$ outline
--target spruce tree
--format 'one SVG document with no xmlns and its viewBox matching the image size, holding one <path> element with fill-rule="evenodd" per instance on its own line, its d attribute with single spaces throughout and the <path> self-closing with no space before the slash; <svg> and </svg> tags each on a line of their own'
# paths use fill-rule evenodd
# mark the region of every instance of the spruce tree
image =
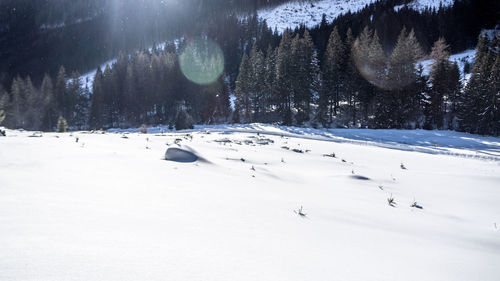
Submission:
<svg viewBox="0 0 500 281">
<path fill-rule="evenodd" d="M 485 133 L 491 135 L 496 136 L 500 136 L 500 52 L 497 50 L 496 58 L 490 73 L 489 81 L 491 86 L 490 91 L 486 99 L 487 106 L 484 112 L 485 120 L 485 128 L 487 129 Z"/>
<path fill-rule="evenodd" d="M 253 115 L 252 117 L 252 121 L 257 122 L 262 122 L 262 114 L 265 113 L 264 108 L 264 94 L 265 86 L 263 82 L 265 78 L 265 63 L 264 54 L 257 48 L 257 44 L 254 44 L 251 51 L 250 56 L 250 68 L 249 87 L 251 106 Z"/>
<path fill-rule="evenodd" d="M 59 70 L 56 78 L 56 82 L 54 92 L 55 97 L 57 106 L 57 114 L 61 115 L 66 118 L 69 114 L 68 107 L 67 88 L 67 78 L 65 69 L 62 65 Z"/>
<path fill-rule="evenodd" d="M 99 66 L 94 77 L 93 88 L 92 93 L 90 99 L 91 101 L 89 117 L 89 124 L 92 129 L 99 129 L 103 128 L 103 110 L 104 112 L 103 103 L 103 99 L 102 76 L 102 72 Z"/>
<path fill-rule="evenodd" d="M 235 94 L 236 98 L 236 103 L 239 109 L 240 121 L 247 122 L 251 122 L 251 111 L 250 88 L 251 70 L 248 55 L 244 54 L 240 65 L 239 72 L 236 82 Z"/>
<path fill-rule="evenodd" d="M 448 88 L 447 103 L 448 105 L 446 111 L 448 115 L 448 121 L 447 128 L 456 130 L 458 128 L 457 119 L 459 98 L 461 94 L 462 88 L 462 83 L 460 75 L 460 71 L 457 63 L 454 62 L 449 65 L 449 69 L 447 75 Z"/>
<path fill-rule="evenodd" d="M 448 80 L 447 82 L 448 70 L 450 69 L 449 54 L 448 50 L 449 46 L 445 42 L 444 38 L 441 38 L 434 43 L 431 54 L 433 61 L 430 77 L 432 87 L 428 101 L 426 124 L 426 129 L 439 129 L 443 128 L 443 124 L 445 113 L 444 101 L 448 90 Z"/>
<path fill-rule="evenodd" d="M 385 57 L 377 35 L 372 32 L 368 27 L 365 27 L 361 33 L 354 42 L 352 49 L 351 55 L 354 61 L 357 71 L 362 78 L 358 86 L 360 106 L 362 113 L 361 126 L 365 126 L 369 125 L 372 106 L 375 95 L 375 93 L 383 91 L 383 83 L 385 80 L 385 70 L 386 68 Z"/>
<path fill-rule="evenodd" d="M 323 61 L 322 74 L 321 73 L 322 81 L 322 87 L 319 98 L 319 108 L 320 120 L 325 121 L 325 113 L 328 120 L 328 124 L 331 124 L 334 116 L 338 114 L 342 92 L 344 89 L 345 83 L 345 75 L 344 77 L 346 62 L 346 56 L 345 47 L 336 27 L 335 26 L 330 36 Z"/>
<path fill-rule="evenodd" d="M 490 87 L 489 74 L 491 70 L 491 62 L 492 56 L 489 47 L 489 42 L 486 36 L 480 36 L 476 50 L 476 59 L 471 71 L 471 76 L 464 90 L 464 92 L 459 99 L 459 121 L 461 130 L 472 133 L 481 133 L 486 129 L 483 122 L 484 120 L 484 111 L 487 107 L 487 101 L 486 101 Z"/>
<path fill-rule="evenodd" d="M 281 121 L 284 125 L 290 125 L 292 122 L 292 97 L 293 89 L 292 85 L 293 71 L 291 63 L 291 52 L 292 40 L 290 30 L 286 29 L 283 34 L 278 48 L 276 60 L 276 74 L 277 84 L 276 99 Z"/>
<path fill-rule="evenodd" d="M 42 120 L 41 129 L 47 131 L 51 131 L 55 125 L 57 107 L 55 101 L 52 80 L 48 74 L 46 74 L 43 79 L 41 86 L 40 93 L 41 91 L 42 104 L 43 104 L 41 112 L 41 118 Z"/>
<path fill-rule="evenodd" d="M 351 126 L 355 127 L 357 124 L 357 116 L 359 97 L 360 90 L 363 88 L 362 85 L 365 81 L 359 74 L 356 67 L 355 62 L 353 58 L 352 51 L 355 39 L 352 34 L 352 30 L 349 28 L 346 34 L 345 50 L 346 60 L 346 64 L 344 78 L 344 98 L 347 102 L 348 106 L 345 112 L 345 116 L 347 120 L 346 125 L 349 125 L 349 122 L 352 122 Z"/>
<path fill-rule="evenodd" d="M 8 112 L 6 118 L 8 122 L 8 127 L 17 128 L 24 128 L 24 114 L 26 110 L 25 106 L 27 105 L 24 94 L 24 82 L 18 75 L 13 81 L 11 87 L 11 91 L 10 93 L 11 99 L 9 107 L 10 107 Z"/>
<path fill-rule="evenodd" d="M 266 53 L 264 74 L 264 83 L 265 87 L 264 94 L 264 106 L 263 106 L 265 113 L 270 112 L 272 107 L 275 103 L 276 91 L 277 87 L 276 82 L 276 50 L 273 49 L 271 45 L 269 45 Z M 270 122 L 271 120 L 267 116 L 262 120 L 265 122 Z"/>
<path fill-rule="evenodd" d="M 416 122 L 415 113 L 418 109 L 414 100 L 418 98 L 419 94 L 416 86 L 417 80 L 417 73 L 416 66 L 417 60 L 422 57 L 421 47 L 415 37 L 413 30 L 408 33 L 404 27 L 400 33 L 395 47 L 389 59 L 389 64 L 387 74 L 387 80 L 384 84 L 386 90 L 379 94 L 384 97 L 378 99 L 376 117 L 375 121 L 378 127 L 382 127 L 405 128 Z"/>
</svg>

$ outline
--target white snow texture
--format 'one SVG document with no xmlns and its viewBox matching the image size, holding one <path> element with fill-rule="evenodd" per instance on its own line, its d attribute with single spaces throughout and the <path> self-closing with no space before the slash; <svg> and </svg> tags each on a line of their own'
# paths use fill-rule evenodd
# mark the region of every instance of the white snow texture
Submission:
<svg viewBox="0 0 500 281">
<path fill-rule="evenodd" d="M 105 133 L 46 133 L 41 137 L 30 137 L 34 133 L 7 130 L 7 137 L 0 137 L 0 280 L 20 281 L 41 280 L 177 280 L 231 281 L 236 280 L 384 280 L 497 281 L 500 261 L 500 139 L 445 131 L 363 130 L 320 130 L 253 124 L 237 126 L 202 126 L 190 131 L 162 133 L 163 127 L 150 128 L 147 136 L 128 130 L 115 130 Z M 186 146 L 207 161 L 182 163 L 164 160 L 166 149 Z M 423 209 L 410 207 L 416 201 Z M 388 204 L 388 198 L 394 198 L 393 207 Z"/>
</svg>

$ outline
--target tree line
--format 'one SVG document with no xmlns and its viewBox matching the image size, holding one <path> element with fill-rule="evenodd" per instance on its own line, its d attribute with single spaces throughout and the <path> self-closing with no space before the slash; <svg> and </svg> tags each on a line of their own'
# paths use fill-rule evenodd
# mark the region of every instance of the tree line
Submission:
<svg viewBox="0 0 500 281">
<path fill-rule="evenodd" d="M 234 87 L 230 87 L 229 76 L 223 74 L 211 85 L 198 85 L 186 79 L 180 69 L 177 57 L 180 48 L 170 44 L 161 50 L 154 48 L 148 52 L 137 52 L 131 55 L 120 55 L 115 63 L 97 71 L 91 89 L 85 86 L 78 73 L 68 76 L 62 66 L 54 81 L 46 74 L 39 88 L 35 87 L 30 78 L 15 77 L 9 90 L 0 87 L 0 107 L 5 113 L 4 126 L 34 130 L 54 130 L 59 117 L 63 117 L 72 129 L 92 129 L 139 126 L 143 124 L 170 124 L 173 128 L 178 119 L 207 124 L 231 122 L 239 123 L 262 122 L 322 127 L 454 129 L 472 133 L 499 135 L 500 121 L 500 41 L 498 36 L 492 39 L 483 34 L 478 41 L 476 58 L 469 79 L 462 78 L 457 64 L 449 60 L 449 47 L 442 37 L 434 43 L 430 55 L 433 61 L 429 75 L 424 74 L 423 67 L 417 63 L 425 56 L 414 32 L 402 29 L 393 49 L 387 56 L 383 50 L 377 32 L 367 27 L 355 38 L 350 30 L 342 37 L 335 27 L 330 35 L 325 53 L 321 59 L 307 30 L 294 36 L 287 29 L 276 48 L 270 44 L 265 51 L 259 48 L 257 41 L 243 54 Z M 234 112 L 231 107 L 230 93 L 235 93 Z"/>
<path fill-rule="evenodd" d="M 248 57 L 244 55 L 241 63 L 235 91 L 236 98 L 235 121 L 244 122 L 279 122 L 286 125 L 305 125 L 331 127 L 385 128 L 408 129 L 451 129 L 480 134 L 498 135 L 500 126 L 499 104 L 500 98 L 500 85 L 498 81 L 500 48 L 498 36 L 490 41 L 486 35 L 481 36 L 477 48 L 477 54 L 470 80 L 462 78 L 457 63 L 450 61 L 449 47 L 442 37 L 434 43 L 430 55 L 433 61 L 429 75 L 424 74 L 423 66 L 417 63 L 425 56 L 414 32 L 403 28 L 391 53 L 386 56 L 377 33 L 366 26 L 358 37 L 354 38 L 349 28 L 344 41 L 335 27 L 331 33 L 323 58 L 319 60 L 308 31 L 292 38 L 290 31 L 285 31 L 277 48 L 270 47 L 264 52 L 253 46 Z"/>
</svg>

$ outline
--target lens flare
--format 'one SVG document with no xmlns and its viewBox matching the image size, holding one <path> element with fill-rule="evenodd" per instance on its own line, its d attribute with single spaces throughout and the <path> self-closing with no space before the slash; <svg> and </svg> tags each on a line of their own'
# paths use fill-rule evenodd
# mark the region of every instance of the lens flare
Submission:
<svg viewBox="0 0 500 281">
<path fill-rule="evenodd" d="M 210 84 L 216 81 L 222 73 L 224 69 L 224 56 L 220 47 L 214 42 L 206 38 L 201 38 L 188 43 L 179 56 L 179 63 L 182 72 L 186 78 L 195 83 L 202 85 Z"/>
</svg>

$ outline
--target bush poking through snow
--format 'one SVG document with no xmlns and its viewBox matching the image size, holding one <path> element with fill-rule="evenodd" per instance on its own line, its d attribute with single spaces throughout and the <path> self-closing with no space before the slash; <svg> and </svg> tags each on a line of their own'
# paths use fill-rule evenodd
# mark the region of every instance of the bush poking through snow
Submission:
<svg viewBox="0 0 500 281">
<path fill-rule="evenodd" d="M 298 210 L 294 210 L 294 212 L 298 215 L 302 217 L 306 217 L 307 215 L 307 214 L 303 212 L 303 206 L 301 206 Z"/>
<path fill-rule="evenodd" d="M 59 116 L 57 123 L 57 130 L 59 133 L 63 133 L 67 131 L 68 126 L 67 122 L 65 118 L 61 116 Z"/>
<path fill-rule="evenodd" d="M 177 131 L 182 130 L 189 129 L 193 129 L 194 127 L 194 123 L 192 118 L 186 111 L 181 109 L 177 113 L 175 123 L 175 128 Z"/>
<path fill-rule="evenodd" d="M 389 206 L 394 207 L 395 207 L 396 203 L 394 198 L 393 197 L 391 193 L 391 197 L 390 197 L 387 199 Z"/>
<path fill-rule="evenodd" d="M 413 208 L 422 209 L 424 208 L 420 205 L 414 200 L 414 201 L 411 206 Z"/>
<path fill-rule="evenodd" d="M 0 110 L 0 125 L 2 123 L 5 118 L 5 114 L 3 110 Z"/>
<path fill-rule="evenodd" d="M 148 129 L 146 124 L 142 124 L 140 128 L 139 127 L 139 132 L 143 134 L 147 134 L 148 133 Z"/>
</svg>

